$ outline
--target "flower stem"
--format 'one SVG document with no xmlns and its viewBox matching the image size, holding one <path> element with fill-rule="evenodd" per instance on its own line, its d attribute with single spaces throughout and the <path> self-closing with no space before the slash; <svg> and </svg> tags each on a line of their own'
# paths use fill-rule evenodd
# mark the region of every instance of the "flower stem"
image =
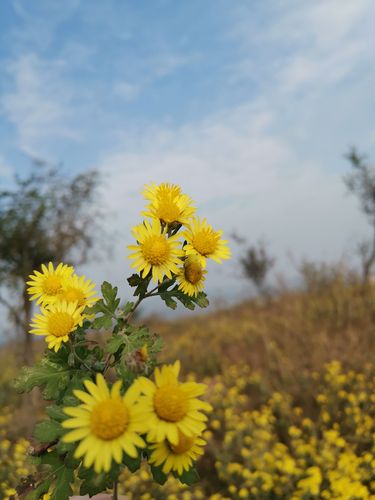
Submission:
<svg viewBox="0 0 375 500">
<path fill-rule="evenodd" d="M 118 500 L 118 482 L 116 481 L 114 481 L 113 488 L 113 500 Z"/>
</svg>

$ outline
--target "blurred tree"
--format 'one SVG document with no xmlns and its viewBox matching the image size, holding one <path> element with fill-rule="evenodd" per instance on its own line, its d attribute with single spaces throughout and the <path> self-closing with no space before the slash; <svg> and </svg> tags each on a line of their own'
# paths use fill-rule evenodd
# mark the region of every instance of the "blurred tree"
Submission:
<svg viewBox="0 0 375 500">
<path fill-rule="evenodd" d="M 14 186 L 8 190 L 0 191 L 0 287 L 7 290 L 7 295 L 0 295 L 0 302 L 7 310 L 12 322 L 23 335 L 24 341 L 24 356 L 26 364 L 32 360 L 32 350 L 31 337 L 28 333 L 31 316 L 31 306 L 25 282 L 30 274 L 42 264 L 50 261 L 54 263 L 63 262 L 78 264 L 86 262 L 94 241 L 94 235 L 99 228 L 102 215 L 97 198 L 97 190 L 99 183 L 99 174 L 94 170 L 81 173 L 68 180 L 61 170 L 61 166 L 54 166 L 43 160 L 32 158 L 33 166 L 31 173 L 25 179 L 15 175 Z M 14 306 L 8 295 L 14 295 L 19 298 Z"/>
<path fill-rule="evenodd" d="M 369 281 L 371 270 L 375 262 L 375 168 L 367 164 L 364 156 L 359 155 L 356 149 L 352 148 L 346 157 L 350 162 L 352 167 L 352 172 L 348 174 L 344 177 L 344 182 L 350 192 L 358 198 L 362 212 L 364 213 L 368 220 L 372 230 L 372 240 L 363 242 L 359 245 L 358 252 L 361 259 L 363 281 L 366 285 Z"/>
<path fill-rule="evenodd" d="M 252 245 L 247 248 L 244 254 L 240 259 L 241 266 L 244 276 L 253 282 L 259 293 L 265 293 L 265 284 L 267 276 L 275 263 L 275 259 L 269 255 L 264 242 L 260 241 L 256 244 Z M 246 240 L 235 233 L 232 233 L 232 238 L 241 245 L 246 244 Z"/>
</svg>

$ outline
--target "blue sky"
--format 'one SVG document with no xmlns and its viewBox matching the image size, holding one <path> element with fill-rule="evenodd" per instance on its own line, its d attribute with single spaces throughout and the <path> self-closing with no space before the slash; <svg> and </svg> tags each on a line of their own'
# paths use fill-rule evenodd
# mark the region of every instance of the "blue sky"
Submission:
<svg viewBox="0 0 375 500">
<path fill-rule="evenodd" d="M 0 182 L 7 183 L 14 171 L 27 171 L 30 155 L 63 162 L 70 174 L 94 166 L 104 173 L 106 180 L 105 202 L 115 215 L 111 223 L 119 234 L 113 259 L 99 267 L 89 264 L 84 270 L 96 280 L 114 279 L 128 271 L 123 247 L 130 242 L 129 228 L 136 223 L 143 204 L 139 194 L 145 182 L 177 181 L 196 202 L 200 213 L 228 234 L 235 229 L 253 241 L 263 237 L 279 260 L 279 270 L 288 275 L 293 266 L 286 254 L 292 252 L 295 261 L 305 257 L 321 260 L 335 259 L 354 251 L 357 242 L 367 234 L 366 225 L 358 211 L 356 202 L 346 195 L 341 176 L 349 169 L 342 156 L 353 143 L 375 159 L 374 92 L 375 3 L 371 0 L 337 0 L 193 1 L 84 1 L 10 0 L 0 4 Z M 207 288 L 217 297 L 236 297 L 248 287 L 238 279 L 238 270 L 233 262 L 213 273 Z"/>
</svg>

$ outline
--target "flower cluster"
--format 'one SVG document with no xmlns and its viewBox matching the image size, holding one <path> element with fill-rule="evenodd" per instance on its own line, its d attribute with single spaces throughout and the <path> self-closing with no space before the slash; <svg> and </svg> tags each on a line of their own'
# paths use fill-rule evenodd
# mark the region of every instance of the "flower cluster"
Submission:
<svg viewBox="0 0 375 500">
<path fill-rule="evenodd" d="M 132 233 L 137 242 L 137 245 L 128 245 L 132 252 L 129 258 L 133 260 L 132 267 L 136 268 L 143 278 L 150 276 L 154 282 L 159 283 L 166 279 L 178 282 L 178 289 L 187 295 L 193 297 L 203 290 L 206 272 L 206 262 L 209 257 L 218 263 L 230 257 L 230 251 L 225 240 L 221 239 L 222 231 L 216 231 L 206 221 L 195 216 L 195 209 L 190 198 L 181 192 L 181 188 L 175 185 L 163 183 L 159 185 L 152 184 L 146 188 L 143 194 L 149 203 L 142 215 L 150 218 L 132 229 Z"/>
<path fill-rule="evenodd" d="M 161 472 L 166 475 L 171 471 L 181 477 L 191 469 L 196 459 L 202 454 L 205 441 L 201 438 L 207 418 L 202 410 L 210 411 L 210 405 L 197 398 L 207 390 L 205 385 L 192 382 L 181 383 L 178 379 L 180 366 L 178 361 L 173 365 L 165 365 L 155 370 L 155 382 L 145 377 L 139 377 L 127 389 L 123 395 L 121 391 L 122 381 L 116 381 L 110 390 L 101 373 L 96 376 L 96 384 L 90 380 L 84 380 L 86 391 L 75 390 L 74 395 L 80 402 L 79 406 L 65 407 L 63 412 L 71 417 L 62 422 L 62 427 L 71 430 L 61 438 L 65 443 L 80 442 L 73 455 L 77 458 L 84 457 L 83 462 L 86 468 L 93 466 L 96 472 L 109 472 L 113 463 L 122 464 L 124 454 L 134 460 L 139 460 L 141 450 L 149 449 L 149 464 L 161 467 Z"/>
<path fill-rule="evenodd" d="M 131 245 L 133 265 L 139 272 L 127 278 L 137 300 L 120 305 L 117 288 L 105 281 L 101 287 L 102 297 L 97 296 L 94 283 L 75 274 L 73 267 L 61 263 L 55 268 L 52 262 L 30 275 L 28 292 L 42 309 L 32 320 L 30 333 L 45 337 L 48 346 L 41 361 L 34 366 L 23 370 L 17 382 L 19 392 L 26 392 L 37 386 L 42 388 L 44 398 L 52 402 L 46 409 L 49 419 L 38 423 L 34 431 L 34 437 L 42 443 L 41 451 L 36 452 L 35 460 L 41 467 L 42 479 L 37 481 L 36 494 L 58 500 L 72 495 L 77 476 L 81 483 L 79 493 L 92 495 L 107 490 L 118 483 L 119 476 L 125 467 L 134 472 L 146 462 L 155 481 L 163 485 L 171 474 L 183 484 L 192 484 L 198 479 L 195 464 L 207 442 L 203 439 L 210 405 L 201 399 L 207 386 L 192 381 L 180 382 L 180 361 L 158 367 L 156 357 L 162 346 L 161 339 L 142 325 L 133 325 L 130 320 L 140 303 L 148 297 L 158 296 L 173 309 L 178 299 L 186 308 L 205 307 L 209 304 L 203 289 L 206 259 L 211 258 L 220 262 L 231 254 L 219 231 L 215 231 L 205 221 L 195 218 L 190 198 L 175 184 L 147 185 L 144 194 L 149 203 L 143 215 L 150 218 L 131 230 L 138 244 Z M 106 333 L 105 346 L 94 334 L 103 329 Z M 157 284 L 152 290 L 147 289 L 152 280 Z M 114 497 L 118 498 L 115 485 Z"/>
<path fill-rule="evenodd" d="M 41 271 L 35 271 L 30 277 L 28 292 L 31 300 L 35 300 L 41 307 L 40 314 L 36 314 L 31 325 L 30 334 L 44 336 L 49 348 L 57 351 L 60 347 L 62 342 L 67 342 L 71 333 L 81 326 L 84 318 L 83 310 L 88 306 L 92 306 L 96 302 L 97 298 L 95 290 L 95 284 L 83 276 L 79 277 L 74 272 L 74 267 L 61 263 L 55 268 L 51 262 L 47 265 L 42 264 Z"/>
<path fill-rule="evenodd" d="M 320 384 L 320 390 L 316 397 L 319 412 L 317 418 L 313 420 L 305 415 L 302 408 L 293 406 L 291 396 L 277 392 L 272 394 L 256 409 L 251 409 L 250 393 L 256 395 L 257 380 L 248 369 L 236 366 L 228 370 L 224 378 L 213 385 L 210 400 L 214 407 L 213 415 L 207 437 L 216 459 L 215 466 L 219 479 L 225 484 L 228 496 L 235 499 L 246 498 L 268 499 L 273 498 L 290 498 L 294 500 L 303 498 L 368 499 L 373 498 L 375 487 L 374 433 L 375 429 L 375 379 L 371 371 L 358 372 L 352 371 L 344 372 L 339 361 L 327 364 L 324 374 L 314 376 Z M 259 380 L 259 389 L 264 391 Z"/>
<path fill-rule="evenodd" d="M 12 418 L 12 409 L 9 407 L 2 407 L 0 417 L 0 498 L 7 499 L 16 495 L 16 491 L 15 487 L 18 485 L 21 478 L 27 478 L 33 471 L 32 465 L 28 463 L 26 453 L 29 446 L 29 442 L 23 438 L 12 441 L 7 437 L 7 430 Z"/>
</svg>

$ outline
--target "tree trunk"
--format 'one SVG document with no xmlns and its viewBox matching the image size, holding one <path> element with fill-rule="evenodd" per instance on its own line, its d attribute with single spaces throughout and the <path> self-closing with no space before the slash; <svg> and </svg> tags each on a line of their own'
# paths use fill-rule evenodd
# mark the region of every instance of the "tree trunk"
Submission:
<svg viewBox="0 0 375 500">
<path fill-rule="evenodd" d="M 33 360 L 33 354 L 32 335 L 29 334 L 31 315 L 31 309 L 32 305 L 29 299 L 27 291 L 27 285 L 25 284 L 22 297 L 23 299 L 23 333 L 24 337 L 23 346 L 24 346 L 23 353 L 23 358 L 24 364 L 28 365 L 32 364 Z"/>
</svg>

